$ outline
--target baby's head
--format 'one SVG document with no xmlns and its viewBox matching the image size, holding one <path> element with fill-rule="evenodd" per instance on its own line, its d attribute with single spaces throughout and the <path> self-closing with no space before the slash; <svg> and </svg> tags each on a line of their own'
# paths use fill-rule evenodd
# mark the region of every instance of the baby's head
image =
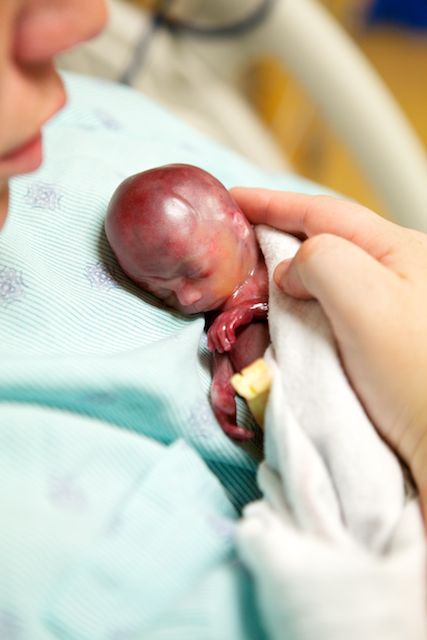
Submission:
<svg viewBox="0 0 427 640">
<path fill-rule="evenodd" d="M 170 306 L 186 314 L 198 313 L 220 308 L 248 277 L 255 268 L 258 254 L 254 231 L 224 186 L 210 174 L 192 165 L 175 164 L 161 167 L 140 173 L 125 180 L 115 192 L 109 206 L 105 226 L 107 238 L 123 269 L 134 281 Z"/>
</svg>

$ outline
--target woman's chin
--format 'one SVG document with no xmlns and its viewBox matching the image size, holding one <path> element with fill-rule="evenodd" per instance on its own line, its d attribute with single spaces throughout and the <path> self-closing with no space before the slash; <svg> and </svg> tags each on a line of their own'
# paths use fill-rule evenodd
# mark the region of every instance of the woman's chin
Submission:
<svg viewBox="0 0 427 640">
<path fill-rule="evenodd" d="M 5 222 L 7 216 L 8 210 L 9 192 L 8 187 L 8 183 L 0 180 L 0 230 L 1 230 Z"/>
</svg>

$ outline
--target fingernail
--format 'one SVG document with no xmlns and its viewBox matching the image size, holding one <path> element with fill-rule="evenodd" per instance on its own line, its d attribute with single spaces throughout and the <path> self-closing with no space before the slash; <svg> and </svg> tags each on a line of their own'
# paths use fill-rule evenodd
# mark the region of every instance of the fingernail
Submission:
<svg viewBox="0 0 427 640">
<path fill-rule="evenodd" d="M 277 286 L 282 289 L 284 285 L 284 279 L 286 278 L 286 274 L 289 269 L 292 259 L 290 258 L 281 262 L 276 268 L 273 275 L 273 278 Z"/>
</svg>

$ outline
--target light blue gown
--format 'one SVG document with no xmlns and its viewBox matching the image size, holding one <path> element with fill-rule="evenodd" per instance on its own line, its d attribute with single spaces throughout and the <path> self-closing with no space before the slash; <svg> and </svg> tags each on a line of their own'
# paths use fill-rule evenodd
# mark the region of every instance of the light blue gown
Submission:
<svg viewBox="0 0 427 640">
<path fill-rule="evenodd" d="M 242 506 L 258 496 L 255 459 L 223 435 L 208 403 L 209 363 L 202 317 L 186 318 L 166 309 L 127 280 L 116 264 L 104 236 L 103 221 L 110 196 L 122 179 L 135 172 L 171 162 L 190 162 L 210 171 L 228 187 L 236 184 L 318 192 L 319 188 L 294 176 L 266 174 L 233 153 L 202 137 L 158 106 L 129 89 L 69 74 L 65 77 L 71 99 L 68 108 L 45 130 L 46 160 L 39 172 L 13 180 L 10 218 L 0 238 L 0 640 L 140 640 L 232 640 L 264 638 L 250 578 L 234 554 L 233 526 Z M 239 418 L 246 423 L 251 419 L 242 405 Z"/>
</svg>

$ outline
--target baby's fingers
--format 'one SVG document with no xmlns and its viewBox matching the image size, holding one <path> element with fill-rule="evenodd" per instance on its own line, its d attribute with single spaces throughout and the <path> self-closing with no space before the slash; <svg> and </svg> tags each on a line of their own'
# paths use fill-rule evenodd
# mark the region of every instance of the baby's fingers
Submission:
<svg viewBox="0 0 427 640">
<path fill-rule="evenodd" d="M 230 343 L 232 346 L 236 341 L 236 333 L 237 329 L 241 326 L 241 319 L 242 321 L 241 313 L 236 312 L 227 324 L 227 336 Z"/>
<path fill-rule="evenodd" d="M 208 347 L 209 351 L 213 352 L 217 351 L 217 343 L 215 330 L 214 332 L 212 326 L 208 331 L 207 335 L 208 343 Z"/>
<path fill-rule="evenodd" d="M 209 330 L 208 333 L 208 347 L 211 352 L 216 351 L 220 353 L 231 350 L 231 345 L 229 340 L 227 336 L 227 329 L 226 324 L 222 321 L 217 321 L 220 319 L 217 319 Z"/>
<path fill-rule="evenodd" d="M 227 338 L 229 342 L 230 345 L 234 344 L 234 343 L 236 339 L 235 335 L 236 325 L 236 320 L 229 322 L 226 328 Z"/>
</svg>

